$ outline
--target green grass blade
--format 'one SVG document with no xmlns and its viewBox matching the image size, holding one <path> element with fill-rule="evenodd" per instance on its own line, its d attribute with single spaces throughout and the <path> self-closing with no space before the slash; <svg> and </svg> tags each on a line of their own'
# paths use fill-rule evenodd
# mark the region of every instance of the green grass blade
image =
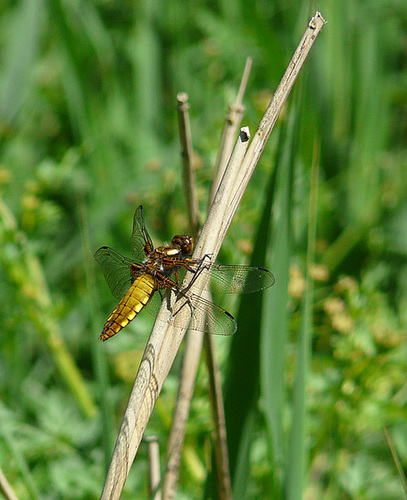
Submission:
<svg viewBox="0 0 407 500">
<path fill-rule="evenodd" d="M 273 470 L 271 479 L 275 498 L 281 498 L 284 446 L 283 417 L 285 400 L 284 383 L 285 354 L 288 335 L 288 287 L 292 229 L 291 224 L 292 191 L 294 160 L 294 147 L 297 129 L 295 112 L 291 112 L 286 129 L 280 142 L 281 147 L 278 153 L 278 175 L 276 189 L 276 197 L 273 209 L 277 216 L 273 223 L 273 232 L 271 241 L 270 258 L 266 261 L 276 277 L 276 286 L 265 294 L 264 323 L 261 346 L 261 396 L 263 404 L 263 410 L 269 437 L 270 460 Z"/>
<path fill-rule="evenodd" d="M 99 340 L 97 332 L 103 322 L 100 312 L 99 303 L 97 299 L 97 292 L 93 254 L 90 247 L 89 236 L 89 231 L 86 212 L 82 202 L 80 204 L 82 246 L 84 255 L 86 280 L 88 292 L 87 297 L 87 301 L 89 305 L 91 322 L 90 343 L 92 355 L 93 368 L 95 373 L 96 379 L 98 398 L 100 402 L 103 431 L 102 434 L 104 457 L 104 462 L 106 471 L 110 462 L 112 446 L 114 443 L 113 424 L 114 420 L 114 414 L 112 404 L 109 395 L 111 388 L 106 357 L 104 353 L 103 345 Z"/>
<path fill-rule="evenodd" d="M 33 68 L 38 54 L 39 43 L 41 38 L 40 34 L 44 15 L 44 8 L 42 0 L 26 0 L 19 3 L 14 16 L 12 29 L 9 37 L 8 46 L 5 56 L 6 64 L 2 71 L 4 79 L 2 85 L 0 103 L 1 117 L 11 122 L 19 112 L 31 82 Z"/>
<path fill-rule="evenodd" d="M 253 413 L 257 408 L 257 403 L 260 390 L 259 384 L 260 358 L 261 316 L 263 298 L 263 294 L 258 293 L 245 296 L 241 301 L 237 317 L 239 328 L 238 333 L 234 336 L 229 357 L 229 363 L 225 386 L 225 412 L 231 476 L 233 484 L 233 498 L 244 498 L 250 473 L 249 468 L 243 464 L 248 465 L 251 445 L 250 432 Z M 251 261 L 252 265 L 264 266 L 271 220 L 270 215 L 275 183 L 275 174 L 273 170 L 266 188 L 266 199 L 262 217 L 258 229 Z"/>
<path fill-rule="evenodd" d="M 298 500 L 303 497 L 304 477 L 306 458 L 306 428 L 307 422 L 306 399 L 306 391 L 311 354 L 312 320 L 313 290 L 313 282 L 309 275 L 309 269 L 314 261 L 315 253 L 316 225 L 317 197 L 318 173 L 317 161 L 315 161 L 311 173 L 311 187 L 308 232 L 307 268 L 305 279 L 306 287 L 303 300 L 301 323 L 299 335 L 297 357 L 297 366 L 294 384 L 294 393 L 292 413 L 292 421 L 287 460 L 286 484 L 287 498 L 291 500 Z"/>
<path fill-rule="evenodd" d="M 81 58 L 81 51 L 82 47 L 78 44 L 74 34 L 69 23 L 70 14 L 69 9 L 69 4 L 65 5 L 59 0 L 49 3 L 50 15 L 52 16 L 54 28 L 58 36 L 59 45 L 61 80 L 65 90 L 68 106 L 70 110 L 70 116 L 74 130 L 80 137 L 85 138 L 91 137 L 90 112 L 89 108 L 92 96 L 87 91 L 89 86 L 89 82 L 85 80 L 86 76 Z"/>
</svg>

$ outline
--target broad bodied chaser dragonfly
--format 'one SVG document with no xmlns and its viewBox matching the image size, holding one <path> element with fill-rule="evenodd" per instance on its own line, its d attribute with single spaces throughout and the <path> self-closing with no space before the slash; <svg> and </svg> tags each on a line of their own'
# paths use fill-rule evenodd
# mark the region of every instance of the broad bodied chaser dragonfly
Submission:
<svg viewBox="0 0 407 500">
<path fill-rule="evenodd" d="M 167 289 L 171 295 L 185 297 L 189 313 L 185 315 L 180 309 L 171 316 L 171 323 L 180 328 L 189 326 L 190 329 L 214 334 L 229 335 L 235 333 L 237 326 L 235 319 L 228 312 L 209 301 L 190 292 L 187 287 L 180 288 L 180 276 L 188 270 L 194 274 L 193 278 L 203 273 L 209 273 L 211 282 L 220 293 L 249 293 L 262 290 L 274 285 L 274 276 L 268 270 L 258 267 L 211 264 L 208 257 L 198 260 L 191 259 L 194 239 L 186 235 L 177 235 L 173 237 L 170 245 L 154 248 L 152 240 L 145 226 L 143 207 L 141 205 L 136 209 L 133 220 L 132 245 L 134 260 L 126 257 L 105 245 L 95 252 L 95 259 L 101 265 L 105 278 L 112 293 L 120 302 L 105 323 L 100 339 L 104 341 L 115 335 L 137 316 L 145 306 L 152 312 L 157 312 Z"/>
</svg>

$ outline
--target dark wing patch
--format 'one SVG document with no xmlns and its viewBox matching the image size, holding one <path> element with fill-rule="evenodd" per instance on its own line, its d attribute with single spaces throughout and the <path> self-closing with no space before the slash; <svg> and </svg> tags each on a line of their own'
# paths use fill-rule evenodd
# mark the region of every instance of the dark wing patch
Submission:
<svg viewBox="0 0 407 500">
<path fill-rule="evenodd" d="M 133 264 L 131 260 L 125 257 L 118 252 L 108 247 L 105 246 L 100 248 L 96 251 L 94 256 L 96 260 L 101 266 L 107 283 L 112 294 L 117 298 L 121 299 L 129 288 L 132 283 L 131 268 Z"/>
</svg>

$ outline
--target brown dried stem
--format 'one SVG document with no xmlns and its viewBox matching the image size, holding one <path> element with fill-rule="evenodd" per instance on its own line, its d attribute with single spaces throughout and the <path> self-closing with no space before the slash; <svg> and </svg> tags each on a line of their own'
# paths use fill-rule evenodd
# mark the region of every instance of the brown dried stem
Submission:
<svg viewBox="0 0 407 500">
<path fill-rule="evenodd" d="M 168 498 L 175 494 L 176 484 L 178 480 L 181 451 L 183 445 L 187 420 L 197 372 L 201 355 L 203 334 L 196 332 L 189 332 L 187 336 L 179 389 L 169 441 L 167 452 L 167 468 L 165 473 L 163 490 L 164 498 Z M 236 135 L 237 128 L 240 123 L 244 109 L 242 105 L 243 96 L 251 66 L 251 58 L 248 58 L 235 103 L 230 106 L 230 115 L 227 117 L 216 167 L 215 174 L 216 179 L 212 185 L 212 189 L 217 188 L 231 154 L 233 145 Z M 224 469 L 220 464 L 224 465 L 228 463 L 226 444 L 216 443 L 215 448 L 222 451 L 226 454 L 217 464 Z M 225 486 L 222 490 L 230 491 L 230 478 L 228 473 L 225 482 Z M 215 396 L 217 388 L 213 387 L 209 394 L 214 394 L 214 401 L 219 401 L 219 395 Z M 220 376 L 210 374 L 210 380 L 213 381 Z M 225 436 L 225 430 L 221 433 L 217 432 L 215 438 L 221 434 Z M 210 366 L 217 366 L 217 362 L 213 361 Z M 212 203 L 215 190 L 211 196 L 210 203 Z M 217 409 L 213 409 L 214 415 L 218 414 Z M 215 422 L 216 430 L 220 426 Z M 210 354 L 209 358 L 215 355 Z M 220 382 L 218 388 L 220 392 Z"/>
<path fill-rule="evenodd" d="M 252 59 L 248 56 L 246 63 L 238 93 L 235 102 L 230 105 L 229 113 L 226 117 L 219 151 L 216 162 L 215 169 L 214 178 L 212 183 L 209 201 L 211 204 L 231 154 L 235 140 L 245 109 L 242 103 L 243 98 L 252 64 Z"/>
<path fill-rule="evenodd" d="M 191 232 L 194 237 L 198 234 L 199 228 L 199 212 L 198 203 L 193 161 L 193 154 L 189 114 L 188 94 L 184 93 L 177 94 L 178 107 L 177 105 L 179 132 L 181 147 L 183 182 L 187 205 L 188 219 Z"/>
<path fill-rule="evenodd" d="M 148 451 L 149 478 L 149 484 L 150 498 L 153 500 L 161 500 L 162 497 L 161 492 L 158 488 L 160 484 L 160 459 L 159 444 L 157 438 L 154 436 L 150 436 L 145 440 L 147 441 Z"/>
<path fill-rule="evenodd" d="M 187 343 L 183 362 L 183 366 L 173 424 L 170 435 L 167 452 L 167 469 L 164 477 L 163 492 L 164 499 L 173 498 L 175 495 L 176 485 L 178 478 L 181 451 L 184 439 L 186 422 L 188 416 L 190 403 L 192 396 L 202 348 L 203 333 L 192 331 L 187 335 Z M 233 173 L 238 171 L 243 160 L 247 148 L 249 136 L 245 133 L 241 133 L 237 142 L 228 166 L 228 179 L 233 178 Z M 227 191 L 225 191 L 224 198 L 226 201 Z"/>
</svg>

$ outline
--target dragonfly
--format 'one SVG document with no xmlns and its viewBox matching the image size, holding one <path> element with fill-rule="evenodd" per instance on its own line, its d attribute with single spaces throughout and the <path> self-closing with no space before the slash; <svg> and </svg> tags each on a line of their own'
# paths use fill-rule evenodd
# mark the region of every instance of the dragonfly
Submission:
<svg viewBox="0 0 407 500">
<path fill-rule="evenodd" d="M 185 328 L 189 326 L 191 330 L 222 335 L 231 335 L 237 331 L 237 323 L 233 316 L 222 308 L 190 291 L 191 283 L 195 283 L 199 290 L 209 289 L 207 284 L 199 286 L 198 276 L 204 275 L 201 283 L 210 281 L 220 293 L 250 293 L 265 289 L 273 285 L 275 281 L 273 274 L 265 268 L 240 265 L 218 265 L 210 262 L 210 256 L 205 256 L 201 259 L 192 259 L 194 239 L 187 235 L 174 235 L 170 244 L 155 248 L 145 225 L 144 209 L 141 204 L 136 210 L 133 219 L 133 229 L 131 239 L 133 258 L 127 258 L 111 248 L 104 246 L 95 251 L 95 259 L 100 264 L 111 293 L 121 301 L 108 318 L 99 337 L 103 342 L 117 334 L 145 308 L 154 314 L 158 311 L 162 301 L 166 301 L 171 312 L 170 322 L 176 327 Z M 193 274 L 190 284 L 183 288 L 180 283 L 187 270 Z"/>
</svg>

